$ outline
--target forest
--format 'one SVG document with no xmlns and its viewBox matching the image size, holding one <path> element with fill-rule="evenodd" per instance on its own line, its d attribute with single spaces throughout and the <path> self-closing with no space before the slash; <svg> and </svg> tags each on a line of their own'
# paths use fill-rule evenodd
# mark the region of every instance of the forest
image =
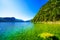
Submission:
<svg viewBox="0 0 60 40">
<path fill-rule="evenodd" d="M 60 21 L 60 0 L 49 0 L 46 4 L 41 7 L 43 8 L 40 8 L 40 9 L 36 15 L 31 21 L 34 22 L 41 22 L 45 21 L 45 22 L 50 21 L 54 22 L 52 21 Z"/>
</svg>

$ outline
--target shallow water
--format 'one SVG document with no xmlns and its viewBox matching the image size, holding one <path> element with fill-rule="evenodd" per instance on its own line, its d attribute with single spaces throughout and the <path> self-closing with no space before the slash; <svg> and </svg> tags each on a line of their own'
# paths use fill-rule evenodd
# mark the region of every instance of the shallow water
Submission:
<svg viewBox="0 0 60 40">
<path fill-rule="evenodd" d="M 32 24 L 34 23 L 28 22 L 0 22 L 0 35 L 8 36 L 12 34 L 16 34 L 15 33 L 24 31 L 28 29 L 32 29 L 34 25 Z"/>
</svg>

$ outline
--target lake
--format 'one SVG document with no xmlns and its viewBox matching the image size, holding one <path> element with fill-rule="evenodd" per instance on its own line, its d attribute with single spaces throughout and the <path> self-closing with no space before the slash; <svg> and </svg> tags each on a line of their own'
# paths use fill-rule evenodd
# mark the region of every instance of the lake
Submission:
<svg viewBox="0 0 60 40">
<path fill-rule="evenodd" d="M 29 22 L 0 22 L 0 35 L 3 35 L 3 37 L 7 37 L 11 35 L 12 33 L 14 36 L 15 33 L 20 32 L 20 33 L 26 30 L 29 30 L 33 28 L 33 26 L 34 28 L 33 23 Z"/>
<path fill-rule="evenodd" d="M 30 22 L 0 22 L 0 40 L 43 40 L 43 39 L 38 37 L 39 34 L 47 32 L 50 33 L 55 34 L 59 39 L 60 37 L 60 25 L 59 24 L 55 24 L 51 25 L 53 24 L 48 24 L 36 23 L 35 24 Z"/>
</svg>

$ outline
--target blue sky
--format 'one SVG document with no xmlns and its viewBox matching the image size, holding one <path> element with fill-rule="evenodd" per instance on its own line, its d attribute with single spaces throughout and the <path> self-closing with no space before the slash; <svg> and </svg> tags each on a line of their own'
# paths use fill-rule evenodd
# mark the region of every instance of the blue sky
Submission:
<svg viewBox="0 0 60 40">
<path fill-rule="evenodd" d="M 29 20 L 33 18 L 37 13 L 39 10 L 48 0 L 0 0 L 0 17 L 13 17 L 24 20 Z"/>
</svg>

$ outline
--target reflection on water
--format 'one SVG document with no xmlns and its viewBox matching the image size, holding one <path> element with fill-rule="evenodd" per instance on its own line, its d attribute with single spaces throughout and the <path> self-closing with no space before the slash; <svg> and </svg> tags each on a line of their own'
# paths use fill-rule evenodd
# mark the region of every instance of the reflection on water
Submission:
<svg viewBox="0 0 60 40">
<path fill-rule="evenodd" d="M 3 35 L 7 36 L 11 34 L 13 34 L 17 32 L 22 32 L 22 29 L 24 31 L 28 29 L 32 29 L 33 27 L 33 23 L 27 22 L 0 22 L 0 35 L 5 34 Z"/>
</svg>

